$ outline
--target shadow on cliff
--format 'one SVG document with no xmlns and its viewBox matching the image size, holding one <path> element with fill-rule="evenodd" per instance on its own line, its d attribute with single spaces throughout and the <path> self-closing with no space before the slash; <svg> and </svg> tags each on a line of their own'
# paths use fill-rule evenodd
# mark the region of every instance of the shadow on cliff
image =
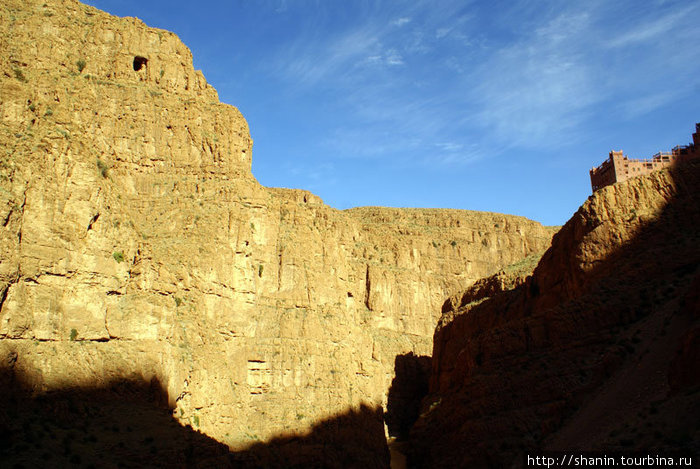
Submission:
<svg viewBox="0 0 700 469">
<path fill-rule="evenodd" d="M 281 436 L 264 443 L 255 443 L 247 449 L 231 455 L 236 467 L 293 468 L 389 468 L 389 453 L 385 438 L 381 407 L 374 408 L 362 405 L 358 410 L 349 410 L 341 415 L 316 423 L 308 434 L 300 436 Z"/>
<path fill-rule="evenodd" d="M 102 387 L 83 387 L 67 388 L 41 393 L 34 393 L 31 384 L 24 382 L 23 377 L 15 374 L 10 366 L 0 371 L 0 457 L 3 467 L 92 467 L 97 468 L 146 467 L 219 467 L 228 465 L 228 447 L 188 427 L 182 427 L 172 416 L 172 411 L 167 405 L 167 395 L 158 381 L 144 382 L 129 380 L 117 381 Z"/>
<path fill-rule="evenodd" d="M 544 450 L 619 451 L 667 451 L 698 455 L 700 436 L 700 297 L 700 161 L 671 169 L 667 175 L 652 175 L 647 181 L 631 180 L 593 196 L 592 203 L 583 206 L 554 238 L 531 278 L 523 285 L 456 312 L 452 318 L 444 317 L 435 334 L 430 393 L 421 406 L 421 416 L 411 431 L 409 467 L 499 467 L 523 464 L 525 454 Z M 635 207 L 634 200 L 659 200 L 668 199 L 656 216 L 643 219 L 644 207 Z M 627 211 L 611 221 L 600 214 L 626 206 Z M 596 254 L 608 250 L 611 245 L 618 245 L 604 257 Z"/>
<path fill-rule="evenodd" d="M 265 443 L 256 443 L 239 452 L 230 452 L 227 446 L 189 427 L 183 427 L 172 415 L 172 408 L 168 407 L 168 396 L 161 384 L 155 379 L 149 382 L 123 380 L 99 387 L 71 387 L 45 392 L 34 392 L 31 384 L 15 373 L 12 366 L 16 357 L 11 354 L 0 365 L 0 465 L 10 468 L 34 467 L 137 468 L 145 467 L 198 468 L 226 467 L 239 468 L 307 468 L 388 468 L 389 461 L 380 409 L 373 409 L 365 406 L 317 423 L 307 434 L 300 436 L 281 436 Z"/>
<path fill-rule="evenodd" d="M 427 394 L 431 365 L 431 356 L 418 356 L 411 353 L 395 356 L 395 376 L 392 381 L 388 394 L 387 410 L 384 417 L 388 430 L 389 436 L 402 440 L 408 438 L 410 429 L 418 418 L 421 401 Z"/>
</svg>

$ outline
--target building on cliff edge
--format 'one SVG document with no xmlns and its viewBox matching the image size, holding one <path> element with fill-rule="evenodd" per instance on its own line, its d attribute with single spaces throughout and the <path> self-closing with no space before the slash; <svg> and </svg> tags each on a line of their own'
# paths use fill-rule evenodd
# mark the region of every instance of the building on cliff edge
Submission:
<svg viewBox="0 0 700 469">
<path fill-rule="evenodd" d="M 700 157 L 700 123 L 696 123 L 696 130 L 693 136 L 693 143 L 685 146 L 677 146 L 669 152 L 659 152 L 650 159 L 630 159 L 623 155 L 623 151 L 611 151 L 608 158 L 599 166 L 590 170 L 590 179 L 593 192 L 601 188 L 636 176 L 648 174 L 653 171 L 684 161 Z"/>
</svg>

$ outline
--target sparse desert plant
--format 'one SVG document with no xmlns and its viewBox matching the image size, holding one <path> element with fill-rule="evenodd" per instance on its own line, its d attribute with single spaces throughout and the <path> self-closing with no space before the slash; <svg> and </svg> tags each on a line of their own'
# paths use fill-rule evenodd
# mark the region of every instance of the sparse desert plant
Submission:
<svg viewBox="0 0 700 469">
<path fill-rule="evenodd" d="M 97 162 L 96 163 L 99 171 L 103 178 L 105 178 L 108 176 L 109 166 L 99 158 L 97 158 Z"/>
<path fill-rule="evenodd" d="M 82 72 L 86 66 L 86 63 L 84 59 L 79 59 L 76 63 L 79 73 L 83 73 Z"/>
<path fill-rule="evenodd" d="M 124 261 L 124 256 L 123 252 L 119 251 L 114 251 L 112 257 L 119 263 L 120 263 Z"/>
<path fill-rule="evenodd" d="M 16 79 L 22 82 L 27 82 L 27 79 L 23 73 L 23 72 L 21 69 L 17 68 L 13 68 L 13 71 Z"/>
<path fill-rule="evenodd" d="M 76 329 L 74 328 L 72 328 L 70 334 L 70 339 L 71 341 L 75 341 L 77 337 L 78 333 Z"/>
<path fill-rule="evenodd" d="M 259 277 L 262 277 L 264 269 L 264 266 L 261 264 L 259 264 L 258 269 L 258 273 Z"/>
</svg>

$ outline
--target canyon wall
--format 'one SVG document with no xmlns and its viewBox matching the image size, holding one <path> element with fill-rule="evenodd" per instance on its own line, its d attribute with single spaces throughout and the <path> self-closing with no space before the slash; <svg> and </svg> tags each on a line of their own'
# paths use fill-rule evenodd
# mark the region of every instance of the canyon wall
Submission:
<svg viewBox="0 0 700 469">
<path fill-rule="evenodd" d="M 698 377 L 700 313 L 697 291 L 700 284 L 700 164 L 696 161 L 597 190 L 553 239 L 551 248 L 544 254 L 531 277 L 499 275 L 479 282 L 463 295 L 454 295 L 445 307 L 435 333 L 429 391 L 411 435 L 411 463 L 417 467 L 525 467 L 525 454 L 540 455 L 542 450 L 619 452 L 693 456 L 700 448 L 700 391 Z"/>
<path fill-rule="evenodd" d="M 549 246 L 553 230 L 521 217 L 454 210 L 366 208 L 337 211 L 306 190 L 264 188 L 251 175 L 252 144 L 246 121 L 236 108 L 219 102 L 216 92 L 192 66 L 191 52 L 170 32 L 147 27 L 139 19 L 114 17 L 73 0 L 5 0 L 0 7 L 0 221 L 0 364 L 33 395 L 69 388 L 103 388 L 123 379 L 159 383 L 176 420 L 241 452 L 274 439 L 317 434 L 318 424 L 341 415 L 357 429 L 359 416 L 369 421 L 371 443 L 359 441 L 369 455 L 362 465 L 387 466 L 382 415 L 398 355 L 430 355 L 433 331 L 445 298 L 481 278 Z M 291 461 L 268 459 L 265 466 L 284 465 Z M 312 453 L 298 452 L 295 457 L 314 458 Z"/>
</svg>

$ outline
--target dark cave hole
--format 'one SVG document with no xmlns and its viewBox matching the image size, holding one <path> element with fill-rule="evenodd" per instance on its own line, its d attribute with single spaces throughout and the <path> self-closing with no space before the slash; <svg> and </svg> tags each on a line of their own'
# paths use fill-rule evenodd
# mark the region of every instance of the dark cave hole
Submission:
<svg viewBox="0 0 700 469">
<path fill-rule="evenodd" d="M 139 56 L 135 56 L 133 62 L 133 69 L 136 71 L 140 71 L 143 67 L 147 65 L 148 59 L 144 57 Z"/>
</svg>

